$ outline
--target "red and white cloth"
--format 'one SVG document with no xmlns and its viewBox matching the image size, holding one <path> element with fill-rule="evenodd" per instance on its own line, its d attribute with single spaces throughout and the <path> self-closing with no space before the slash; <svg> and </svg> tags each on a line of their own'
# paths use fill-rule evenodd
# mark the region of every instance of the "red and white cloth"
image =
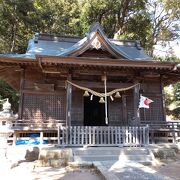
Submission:
<svg viewBox="0 0 180 180">
<path fill-rule="evenodd" d="M 141 95 L 140 97 L 139 108 L 149 108 L 149 104 L 153 102 L 154 102 L 154 101 L 148 98 Z"/>
</svg>

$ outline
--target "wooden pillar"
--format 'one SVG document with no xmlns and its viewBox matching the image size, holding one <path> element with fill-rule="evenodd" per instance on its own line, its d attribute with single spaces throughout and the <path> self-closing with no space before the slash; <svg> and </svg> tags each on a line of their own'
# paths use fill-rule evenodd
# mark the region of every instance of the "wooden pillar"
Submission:
<svg viewBox="0 0 180 180">
<path fill-rule="evenodd" d="M 121 125 L 127 125 L 127 110 L 126 99 L 126 95 L 122 95 L 122 102 L 123 108 L 122 106 L 123 120 L 123 124 Z"/>
<path fill-rule="evenodd" d="M 149 131 L 152 133 L 150 133 L 151 137 L 150 136 L 151 140 L 151 143 L 154 144 L 155 144 L 155 139 L 154 134 L 155 136 L 155 131 L 153 130 Z"/>
<path fill-rule="evenodd" d="M 71 126 L 71 113 L 72 99 L 72 85 L 68 83 L 67 82 L 66 91 L 66 126 Z M 69 74 L 67 78 L 67 80 L 71 81 L 71 74 Z"/>
<path fill-rule="evenodd" d="M 42 130 L 40 133 L 40 145 L 44 144 L 43 143 L 43 138 L 44 134 Z"/>
<path fill-rule="evenodd" d="M 21 72 L 20 83 L 20 97 L 19 106 L 18 115 L 19 119 L 22 119 L 23 117 L 22 118 L 23 114 L 23 100 L 24 96 L 23 92 L 24 86 L 24 81 L 25 73 L 24 69 L 21 69 L 20 74 Z"/>
<path fill-rule="evenodd" d="M 139 95 L 140 85 L 138 85 L 134 87 L 134 93 L 133 91 L 134 101 L 134 118 L 133 125 L 139 125 L 140 123 L 140 114 L 138 106 L 139 106 L 139 100 L 140 96 Z M 136 80 L 135 83 L 138 83 Z"/>
<path fill-rule="evenodd" d="M 166 113 L 165 100 L 165 96 L 163 84 L 163 78 L 161 75 L 160 80 L 160 86 L 162 97 L 161 95 L 162 99 L 162 105 L 163 115 L 162 113 L 163 117 L 163 121 L 166 121 Z"/>
</svg>

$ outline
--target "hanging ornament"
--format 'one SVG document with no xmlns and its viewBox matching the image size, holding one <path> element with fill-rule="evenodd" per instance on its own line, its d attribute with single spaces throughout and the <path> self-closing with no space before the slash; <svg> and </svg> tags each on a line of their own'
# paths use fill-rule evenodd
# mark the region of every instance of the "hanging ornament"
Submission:
<svg viewBox="0 0 180 180">
<path fill-rule="evenodd" d="M 84 95 L 82 96 L 88 97 L 89 95 L 88 91 L 85 91 Z"/>
<path fill-rule="evenodd" d="M 117 91 L 114 97 L 119 98 L 121 97 L 120 93 L 118 92 Z"/>
<path fill-rule="evenodd" d="M 110 97 L 113 102 L 114 99 L 111 95 Z"/>
<path fill-rule="evenodd" d="M 90 97 L 91 102 L 93 99 L 93 93 Z"/>
<path fill-rule="evenodd" d="M 99 103 L 105 103 L 104 98 L 102 96 L 99 101 Z"/>
</svg>

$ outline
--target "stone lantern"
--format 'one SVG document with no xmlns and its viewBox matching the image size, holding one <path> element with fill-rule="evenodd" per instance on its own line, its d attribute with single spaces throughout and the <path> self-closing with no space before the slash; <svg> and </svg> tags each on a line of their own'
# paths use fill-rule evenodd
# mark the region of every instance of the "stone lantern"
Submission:
<svg viewBox="0 0 180 180">
<path fill-rule="evenodd" d="M 12 111 L 11 108 L 11 103 L 10 105 L 9 100 L 8 98 L 2 101 L 6 101 L 3 104 L 3 109 L 4 110 L 0 111 L 0 158 L 1 160 L 6 159 L 7 144 L 7 140 L 9 136 L 13 133 L 13 130 L 11 129 L 12 125 L 12 121 L 15 120 L 15 116 L 14 116 Z"/>
</svg>

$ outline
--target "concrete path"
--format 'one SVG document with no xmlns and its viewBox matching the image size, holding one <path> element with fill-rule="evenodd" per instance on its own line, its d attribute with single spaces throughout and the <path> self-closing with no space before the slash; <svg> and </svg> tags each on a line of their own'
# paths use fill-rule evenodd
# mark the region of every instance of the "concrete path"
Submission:
<svg viewBox="0 0 180 180">
<path fill-rule="evenodd" d="M 147 180 L 171 180 L 171 178 L 164 176 L 160 174 L 156 171 L 155 170 L 143 165 L 139 163 L 133 162 L 127 162 L 123 163 L 123 162 L 118 161 L 116 162 L 94 162 L 94 163 L 104 176 L 107 180 Z"/>
</svg>

